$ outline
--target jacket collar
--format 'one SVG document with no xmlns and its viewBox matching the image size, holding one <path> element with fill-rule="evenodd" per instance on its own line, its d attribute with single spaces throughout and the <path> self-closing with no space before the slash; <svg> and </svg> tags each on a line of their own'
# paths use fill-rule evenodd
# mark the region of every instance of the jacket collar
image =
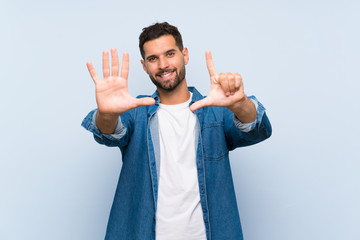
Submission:
<svg viewBox="0 0 360 240">
<path fill-rule="evenodd" d="M 187 88 L 193 93 L 192 99 L 189 105 L 190 106 L 195 102 L 200 100 L 204 98 L 204 96 L 203 96 L 199 93 L 195 87 L 191 87 Z M 204 117 L 203 114 L 203 108 L 201 108 L 199 109 L 194 111 L 195 115 L 196 114 L 199 121 L 201 127 L 203 124 Z"/>
<path fill-rule="evenodd" d="M 188 90 L 193 93 L 192 99 L 190 103 L 191 104 L 205 97 L 203 96 L 198 92 L 196 88 L 191 86 L 192 87 L 188 87 Z"/>
<path fill-rule="evenodd" d="M 154 114 L 157 110 L 159 106 L 160 100 L 159 94 L 157 90 L 150 96 L 155 99 L 155 104 L 150 106 L 149 105 L 148 112 L 148 117 L 149 117 Z M 205 97 L 203 96 L 199 93 L 195 87 L 190 86 L 189 88 L 188 86 L 188 90 L 193 93 L 191 103 L 190 101 L 190 105 L 199 100 Z M 196 110 L 195 113 L 197 113 L 197 112 L 202 109 L 198 109 L 200 110 Z"/>
</svg>

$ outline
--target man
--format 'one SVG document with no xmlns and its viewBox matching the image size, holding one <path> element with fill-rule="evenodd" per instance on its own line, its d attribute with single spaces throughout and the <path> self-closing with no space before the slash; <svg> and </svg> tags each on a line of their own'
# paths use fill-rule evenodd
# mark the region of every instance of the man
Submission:
<svg viewBox="0 0 360 240">
<path fill-rule="evenodd" d="M 111 49 L 111 72 L 108 52 L 103 51 L 103 80 L 99 79 L 90 61 L 86 64 L 94 81 L 96 90 L 97 109 L 89 113 L 81 124 L 94 134 L 95 140 L 102 144 L 119 147 L 122 153 L 123 164 L 110 215 L 105 239 L 155 239 L 160 240 L 189 239 L 211 239 L 216 240 L 243 239 L 228 156 L 229 151 L 239 147 L 255 144 L 271 136 L 271 127 L 263 106 L 253 97 L 248 98 L 245 94 L 241 76 L 236 73 L 216 73 L 210 51 L 206 51 L 206 62 L 210 76 L 211 88 L 207 97 L 203 97 L 195 88 L 186 86 L 185 67 L 189 59 L 188 49 L 183 47 L 181 35 L 176 27 L 165 22 L 155 24 L 143 29 L 139 39 L 139 45 L 142 57 L 141 62 L 144 70 L 156 86 L 157 90 L 152 96 L 141 96 L 135 99 L 128 93 L 127 82 L 129 67 L 129 54 L 124 52 L 119 78 L 119 62 L 116 49 Z"/>
</svg>

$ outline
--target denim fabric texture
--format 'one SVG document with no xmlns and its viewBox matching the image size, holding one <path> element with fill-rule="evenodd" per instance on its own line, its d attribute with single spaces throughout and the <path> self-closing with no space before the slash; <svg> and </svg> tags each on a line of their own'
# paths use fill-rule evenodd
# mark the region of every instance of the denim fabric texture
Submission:
<svg viewBox="0 0 360 240">
<path fill-rule="evenodd" d="M 90 112 L 82 123 L 83 127 L 93 133 L 95 140 L 99 143 L 108 146 L 119 147 L 122 154 L 122 167 L 109 218 L 105 239 L 112 240 L 155 240 L 155 232 L 158 183 L 158 176 L 161 166 L 158 130 L 158 124 L 156 112 L 160 101 L 157 91 L 151 96 L 157 101 L 154 105 L 135 108 L 121 115 L 119 121 L 117 129 L 114 134 L 102 134 L 97 128 L 93 119 L 96 109 Z M 239 240 L 243 237 L 229 160 L 229 151 L 260 142 L 271 136 L 272 130 L 263 106 L 254 96 L 248 97 L 257 103 L 257 119 L 248 127 L 242 131 L 238 129 L 239 123 L 233 113 L 226 108 L 218 107 L 205 107 L 195 111 L 197 118 L 196 136 L 197 140 L 196 157 L 200 197 L 207 238 L 209 240 Z M 204 98 L 194 87 L 188 87 L 193 94 L 190 106 L 194 102 Z"/>
</svg>

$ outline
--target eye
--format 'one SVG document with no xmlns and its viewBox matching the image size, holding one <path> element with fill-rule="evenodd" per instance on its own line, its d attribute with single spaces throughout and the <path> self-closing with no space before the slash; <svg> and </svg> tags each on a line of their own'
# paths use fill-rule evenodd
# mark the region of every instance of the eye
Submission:
<svg viewBox="0 0 360 240">
<path fill-rule="evenodd" d="M 169 52 L 168 51 L 167 56 L 171 57 L 175 55 L 175 53 L 173 52 Z"/>
<path fill-rule="evenodd" d="M 152 57 L 154 56 L 147 58 L 148 62 L 154 62 L 156 59 L 156 57 Z"/>
</svg>

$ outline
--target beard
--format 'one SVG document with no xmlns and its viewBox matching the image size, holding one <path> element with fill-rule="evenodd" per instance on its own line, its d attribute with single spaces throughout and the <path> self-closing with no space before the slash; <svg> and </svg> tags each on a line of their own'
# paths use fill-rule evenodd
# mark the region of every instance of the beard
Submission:
<svg viewBox="0 0 360 240">
<path fill-rule="evenodd" d="M 175 72 L 176 74 L 174 79 L 172 79 L 165 81 L 160 81 L 156 80 L 156 78 L 149 74 L 149 76 L 152 81 L 158 89 L 160 89 L 170 92 L 177 88 L 181 82 L 185 79 L 186 72 L 185 67 L 185 65 L 183 65 L 179 73 L 178 73 L 176 68 L 172 69 L 165 69 L 155 74 L 155 76 L 163 73 L 164 72 Z"/>
</svg>

